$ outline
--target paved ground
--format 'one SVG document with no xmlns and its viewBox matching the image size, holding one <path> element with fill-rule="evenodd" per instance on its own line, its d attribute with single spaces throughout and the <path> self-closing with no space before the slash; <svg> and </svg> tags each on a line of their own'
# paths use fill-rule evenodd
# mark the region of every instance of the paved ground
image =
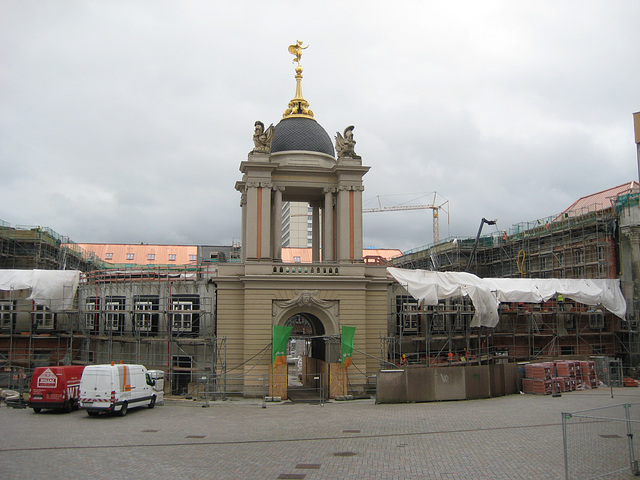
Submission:
<svg viewBox="0 0 640 480">
<path fill-rule="evenodd" d="M 124 417 L 90 417 L 83 411 L 64 414 L 0 407 L 0 477 L 8 479 L 172 479 L 398 479 L 563 479 L 564 473 L 561 413 L 617 404 L 640 402 L 640 389 L 626 388 L 613 389 L 614 399 L 607 388 L 567 393 L 560 397 L 523 395 L 467 401 L 390 405 L 378 405 L 372 400 L 329 402 L 323 406 L 291 403 L 267 403 L 264 409 L 260 400 L 233 400 L 212 402 L 206 409 L 201 402 L 170 400 L 152 410 L 145 408 L 132 410 Z M 627 474 L 615 478 L 635 478 Z"/>
</svg>

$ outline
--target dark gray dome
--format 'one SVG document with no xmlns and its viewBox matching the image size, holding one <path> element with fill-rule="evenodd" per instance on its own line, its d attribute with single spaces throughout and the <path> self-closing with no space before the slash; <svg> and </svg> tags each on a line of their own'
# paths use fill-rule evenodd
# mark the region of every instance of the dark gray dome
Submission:
<svg viewBox="0 0 640 480">
<path fill-rule="evenodd" d="M 271 145 L 271 153 L 297 150 L 317 152 L 334 156 L 334 148 L 331 140 L 324 128 L 311 118 L 297 117 L 283 118 L 274 128 L 274 134 Z"/>
</svg>

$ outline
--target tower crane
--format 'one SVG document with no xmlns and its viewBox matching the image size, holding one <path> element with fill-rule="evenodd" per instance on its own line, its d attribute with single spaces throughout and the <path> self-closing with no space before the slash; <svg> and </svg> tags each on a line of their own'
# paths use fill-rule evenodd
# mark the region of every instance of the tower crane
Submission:
<svg viewBox="0 0 640 480">
<path fill-rule="evenodd" d="M 449 219 L 448 200 L 439 201 L 437 192 L 433 192 L 433 200 L 431 204 L 413 205 L 408 205 L 382 206 L 382 202 L 380 196 L 377 196 L 378 204 L 378 208 L 365 208 L 361 211 L 364 213 L 381 212 L 414 210 L 427 209 L 431 209 L 433 213 L 433 239 L 434 245 L 438 243 L 440 239 L 439 232 L 439 210 L 443 210 L 447 215 L 447 222 Z"/>
</svg>

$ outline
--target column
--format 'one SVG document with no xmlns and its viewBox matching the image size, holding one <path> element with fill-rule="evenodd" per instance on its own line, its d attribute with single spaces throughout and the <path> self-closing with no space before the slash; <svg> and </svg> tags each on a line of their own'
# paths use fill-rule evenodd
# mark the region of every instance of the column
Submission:
<svg viewBox="0 0 640 480">
<path fill-rule="evenodd" d="M 334 225 L 333 196 L 333 189 L 329 188 L 324 188 L 323 191 L 325 196 L 324 201 L 324 212 L 323 221 L 324 225 L 323 232 L 323 236 L 322 253 L 323 261 L 328 262 L 336 260 L 334 252 L 335 248 L 334 231 L 333 227 Z"/>
<path fill-rule="evenodd" d="M 340 262 L 350 262 L 350 244 L 351 230 L 349 210 L 349 198 L 350 194 L 349 187 L 343 185 L 338 187 L 336 203 L 336 259 Z"/>
<path fill-rule="evenodd" d="M 272 229 L 273 233 L 272 246 L 272 256 L 274 261 L 278 262 L 282 261 L 282 194 L 285 188 L 277 185 L 274 189 L 274 195 L 272 217 Z"/>
<path fill-rule="evenodd" d="M 311 205 L 312 209 L 312 262 L 317 263 L 320 261 L 320 220 L 319 203 L 314 201 Z"/>
</svg>

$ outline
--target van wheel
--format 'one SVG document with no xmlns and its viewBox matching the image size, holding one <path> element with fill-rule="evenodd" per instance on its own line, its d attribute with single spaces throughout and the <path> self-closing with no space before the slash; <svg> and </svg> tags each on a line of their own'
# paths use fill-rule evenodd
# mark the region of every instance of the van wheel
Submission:
<svg viewBox="0 0 640 480">
<path fill-rule="evenodd" d="M 39 413 L 41 412 L 41 408 L 35 407 L 33 409 L 34 413 Z"/>
<path fill-rule="evenodd" d="M 87 414 L 90 416 L 94 417 L 99 415 L 99 412 L 97 411 L 91 410 L 87 410 Z"/>
<path fill-rule="evenodd" d="M 154 408 L 156 400 L 156 396 L 153 396 L 148 406 L 149 410 L 150 409 Z"/>
<path fill-rule="evenodd" d="M 127 402 L 124 402 L 119 412 L 119 416 L 123 417 L 125 416 L 127 412 L 128 406 Z"/>
</svg>

